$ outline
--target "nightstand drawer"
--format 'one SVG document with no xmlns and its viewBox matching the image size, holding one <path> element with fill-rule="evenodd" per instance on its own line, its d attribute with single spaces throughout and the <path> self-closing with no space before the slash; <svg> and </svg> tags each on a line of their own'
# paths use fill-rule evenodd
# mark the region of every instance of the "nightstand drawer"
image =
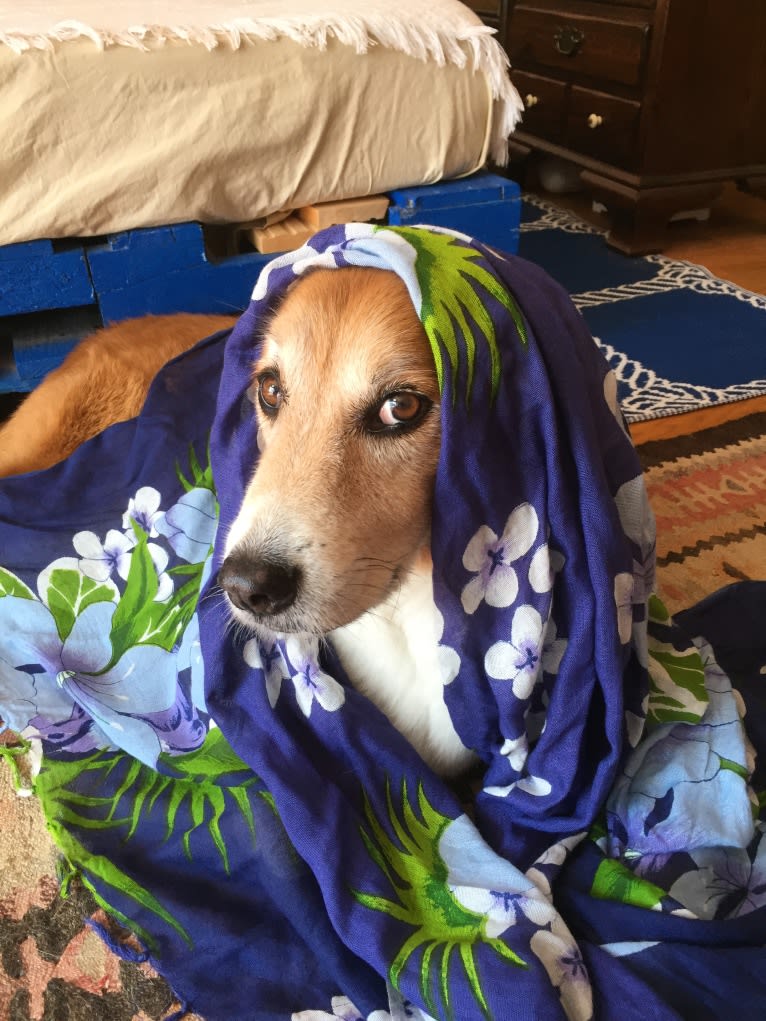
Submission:
<svg viewBox="0 0 766 1021">
<path fill-rule="evenodd" d="M 639 103 L 622 100 L 600 92 L 572 86 L 569 101 L 566 122 L 566 144 L 580 153 L 631 170 L 636 158 L 639 120 L 641 107 Z"/>
<path fill-rule="evenodd" d="M 521 3 L 515 7 L 507 38 L 507 48 L 513 65 L 540 65 L 627 85 L 637 86 L 641 81 L 647 48 L 650 24 L 642 19 L 621 17 L 619 10 L 605 12 L 604 16 L 573 14 L 565 10 L 544 9 Z"/>
<path fill-rule="evenodd" d="M 552 141 L 558 141 L 562 138 L 567 87 L 560 81 L 522 72 L 511 71 L 511 79 L 523 99 L 525 108 L 521 128 L 525 131 Z"/>
</svg>

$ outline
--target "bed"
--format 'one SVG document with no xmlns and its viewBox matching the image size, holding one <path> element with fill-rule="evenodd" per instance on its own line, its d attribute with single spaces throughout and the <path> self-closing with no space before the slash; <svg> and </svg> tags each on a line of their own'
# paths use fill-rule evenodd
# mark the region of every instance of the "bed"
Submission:
<svg viewBox="0 0 766 1021">
<path fill-rule="evenodd" d="M 385 4 L 338 1 L 324 5 L 309 0 L 228 2 L 184 0 L 157 5 L 145 0 L 123 4 L 78 0 L 18 5 L 11 0 L 0 0 L 0 178 L 5 186 L 0 211 L 0 246 L 44 238 L 93 237 L 131 229 L 196 220 L 207 224 L 240 223 L 320 201 L 352 198 L 471 174 L 490 157 L 500 163 L 522 105 L 507 76 L 507 58 L 488 27 L 457 0 L 394 0 Z"/>
</svg>

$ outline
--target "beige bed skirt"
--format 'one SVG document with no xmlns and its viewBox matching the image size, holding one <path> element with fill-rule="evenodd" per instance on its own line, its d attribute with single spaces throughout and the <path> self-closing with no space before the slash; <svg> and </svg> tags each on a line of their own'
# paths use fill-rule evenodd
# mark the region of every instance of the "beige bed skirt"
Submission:
<svg viewBox="0 0 766 1021">
<path fill-rule="evenodd" d="M 474 68 L 467 44 L 465 64 L 423 58 L 373 43 L 363 52 L 331 36 L 321 48 L 284 36 L 268 40 L 242 37 L 237 48 L 224 43 L 212 45 L 147 33 L 138 45 L 96 45 L 91 37 L 72 31 L 69 37 L 14 45 L 0 38 L 0 168 L 0 245 L 36 239 L 100 235 L 126 229 L 194 220 L 211 224 L 249 221 L 285 208 L 353 197 L 469 174 L 483 164 L 498 133 L 498 85 L 485 70 Z M 507 96 L 503 116 L 508 124 Z"/>
</svg>

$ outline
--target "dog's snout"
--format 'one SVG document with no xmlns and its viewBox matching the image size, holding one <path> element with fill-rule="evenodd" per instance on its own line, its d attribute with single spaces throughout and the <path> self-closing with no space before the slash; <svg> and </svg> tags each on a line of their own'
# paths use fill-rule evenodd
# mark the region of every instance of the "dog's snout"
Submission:
<svg viewBox="0 0 766 1021">
<path fill-rule="evenodd" d="M 294 603 L 297 595 L 300 578 L 300 569 L 294 565 L 280 561 L 257 560 L 242 554 L 233 553 L 225 559 L 218 575 L 218 582 L 228 596 L 234 606 L 243 611 L 259 616 L 268 616 L 284 611 Z"/>
</svg>

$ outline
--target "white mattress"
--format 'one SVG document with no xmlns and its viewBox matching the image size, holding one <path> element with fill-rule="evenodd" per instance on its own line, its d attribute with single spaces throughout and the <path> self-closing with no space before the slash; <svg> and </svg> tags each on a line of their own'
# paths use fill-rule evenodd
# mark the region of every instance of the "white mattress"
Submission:
<svg viewBox="0 0 766 1021">
<path fill-rule="evenodd" d="M 337 0 L 330 6 L 307 0 L 219 3 L 179 0 L 175 3 L 97 3 L 93 0 L 18 5 L 12 0 L 0 2 L 0 245 L 32 239 L 98 235 L 131 228 L 194 220 L 211 224 L 249 221 L 279 210 L 334 199 L 350 198 L 471 173 L 483 164 L 489 152 L 500 159 L 521 105 L 507 78 L 505 55 L 473 13 L 455 0 L 390 0 L 384 5 Z"/>
</svg>

